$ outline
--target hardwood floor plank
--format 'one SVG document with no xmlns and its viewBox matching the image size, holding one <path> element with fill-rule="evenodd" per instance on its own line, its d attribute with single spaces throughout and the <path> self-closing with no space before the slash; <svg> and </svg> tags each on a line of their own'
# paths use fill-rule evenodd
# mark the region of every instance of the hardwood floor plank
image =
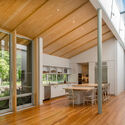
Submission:
<svg viewBox="0 0 125 125">
<path fill-rule="evenodd" d="M 111 97 L 110 101 L 107 102 L 103 104 L 103 112 L 100 116 L 97 112 L 97 105 L 91 106 L 82 106 L 84 105 L 75 106 L 73 109 L 72 105 L 69 105 L 68 100 L 64 97 L 62 97 L 55 99 L 50 100 L 45 102 L 44 105 L 41 106 L 37 108 L 34 107 L 34 108 L 27 109 L 19 112 L 0 117 L 0 125 L 124 125 L 125 123 L 125 92 L 115 97 Z"/>
</svg>

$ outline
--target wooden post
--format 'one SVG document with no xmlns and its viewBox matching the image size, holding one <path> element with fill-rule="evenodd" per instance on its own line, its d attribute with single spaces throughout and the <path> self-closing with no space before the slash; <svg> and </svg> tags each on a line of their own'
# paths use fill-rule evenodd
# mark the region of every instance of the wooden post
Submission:
<svg viewBox="0 0 125 125">
<path fill-rule="evenodd" d="M 96 11 L 98 11 L 98 28 L 97 32 L 98 42 L 98 47 L 97 45 L 98 51 L 97 53 L 98 57 L 98 113 L 101 114 L 102 112 L 102 11 L 100 8 Z"/>
<path fill-rule="evenodd" d="M 34 105 L 37 106 L 39 105 L 38 101 L 39 103 L 38 97 L 39 99 L 38 94 L 39 91 L 38 86 L 39 82 L 38 75 L 38 70 L 39 72 L 38 67 L 38 38 L 36 38 L 35 40 L 34 38 L 33 45 L 33 79 L 34 77 L 33 82 L 34 86 L 33 84 L 34 88 L 34 93 L 33 91 L 34 97 Z"/>
<path fill-rule="evenodd" d="M 17 104 L 17 99 L 16 94 L 17 96 L 16 91 L 16 31 L 13 31 L 12 34 L 12 42 L 11 40 L 12 44 L 11 43 L 12 47 L 12 57 L 11 55 L 12 60 L 11 64 L 12 74 L 12 108 L 13 112 L 16 112 L 17 108 L 16 110 Z"/>
</svg>

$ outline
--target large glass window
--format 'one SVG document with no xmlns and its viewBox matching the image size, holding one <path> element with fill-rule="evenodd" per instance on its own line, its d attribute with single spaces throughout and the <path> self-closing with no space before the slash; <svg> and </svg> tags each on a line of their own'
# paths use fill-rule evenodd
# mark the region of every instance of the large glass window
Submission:
<svg viewBox="0 0 125 125">
<path fill-rule="evenodd" d="M 43 84 L 56 83 L 60 83 L 69 81 L 68 80 L 68 74 L 43 74 L 42 78 L 43 76 Z"/>
<path fill-rule="evenodd" d="M 17 106 L 29 104 L 33 103 L 32 102 L 32 41 L 20 38 L 17 38 L 17 43 L 16 48 L 17 48 L 16 52 L 16 56 L 17 70 Z"/>
<path fill-rule="evenodd" d="M 118 6 L 120 10 L 120 13 L 125 13 L 125 0 L 116 0 Z"/>
<path fill-rule="evenodd" d="M 1 112 L 5 109 L 9 109 L 11 105 L 10 92 L 11 92 L 10 89 L 11 88 L 10 85 L 11 87 L 10 78 L 10 48 L 9 35 L 4 33 L 0 32 L 0 112 Z"/>
</svg>

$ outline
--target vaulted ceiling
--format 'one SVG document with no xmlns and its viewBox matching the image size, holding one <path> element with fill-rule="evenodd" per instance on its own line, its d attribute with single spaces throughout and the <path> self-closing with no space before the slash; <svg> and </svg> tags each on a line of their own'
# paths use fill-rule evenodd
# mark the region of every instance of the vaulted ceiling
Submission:
<svg viewBox="0 0 125 125">
<path fill-rule="evenodd" d="M 44 49 L 44 53 L 45 53 L 66 58 L 70 58 L 97 45 L 97 13 L 95 9 L 88 0 L 1 0 L 0 3 L 0 27 L 4 29 L 10 31 L 14 31 L 12 30 L 16 29 L 17 33 L 22 35 L 27 36 L 33 39 L 40 36 L 42 37 L 44 42 L 43 45 Z M 112 33 L 103 20 L 103 42 L 113 37 L 114 37 Z"/>
</svg>

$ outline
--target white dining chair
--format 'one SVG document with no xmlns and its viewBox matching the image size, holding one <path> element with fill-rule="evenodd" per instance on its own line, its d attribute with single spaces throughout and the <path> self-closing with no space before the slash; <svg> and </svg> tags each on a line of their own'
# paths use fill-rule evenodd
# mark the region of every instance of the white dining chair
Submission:
<svg viewBox="0 0 125 125">
<path fill-rule="evenodd" d="M 89 104 L 93 104 L 91 105 L 96 104 L 97 100 L 97 88 L 93 88 L 93 89 L 87 91 L 85 96 L 83 100 L 83 104 L 84 102 L 88 105 Z"/>
<path fill-rule="evenodd" d="M 65 95 L 67 96 L 68 100 L 72 102 L 73 108 L 75 104 L 76 95 L 75 97 L 74 90 L 72 89 L 65 89 Z"/>
</svg>

